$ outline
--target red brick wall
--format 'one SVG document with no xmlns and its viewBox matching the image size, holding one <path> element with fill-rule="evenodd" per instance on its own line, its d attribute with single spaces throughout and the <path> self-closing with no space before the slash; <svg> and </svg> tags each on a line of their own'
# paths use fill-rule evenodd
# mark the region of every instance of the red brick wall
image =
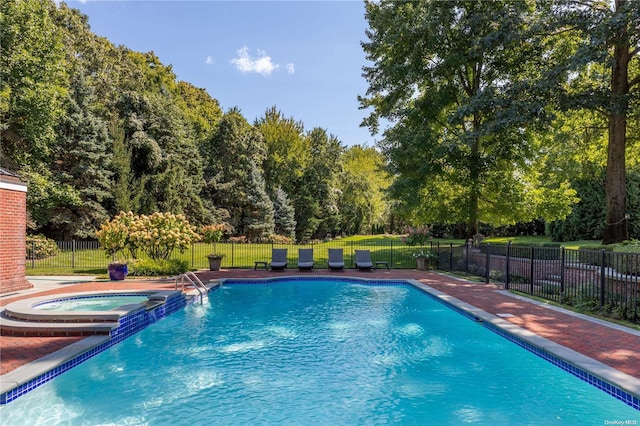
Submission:
<svg viewBox="0 0 640 426">
<path fill-rule="evenodd" d="M 20 183 L 13 181 L 9 182 L 5 179 L 0 179 L 0 293 L 6 293 L 22 289 L 34 287 L 25 278 L 26 271 L 25 267 L 26 263 L 25 258 L 26 250 L 25 245 L 26 223 L 26 187 Z"/>
</svg>

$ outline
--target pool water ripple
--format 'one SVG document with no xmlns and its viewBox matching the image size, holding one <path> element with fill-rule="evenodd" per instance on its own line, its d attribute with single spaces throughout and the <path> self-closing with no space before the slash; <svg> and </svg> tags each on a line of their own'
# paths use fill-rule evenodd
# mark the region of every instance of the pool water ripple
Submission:
<svg viewBox="0 0 640 426">
<path fill-rule="evenodd" d="M 3 425 L 52 424 L 47 417 L 66 418 L 68 424 L 274 425 L 433 424 L 583 424 L 587 419 L 598 425 L 611 418 L 638 419 L 638 412 L 494 333 L 451 310 L 410 286 L 377 286 L 301 280 L 270 285 L 230 285 L 212 293 L 206 306 L 193 306 L 168 317 L 2 408 Z"/>
</svg>

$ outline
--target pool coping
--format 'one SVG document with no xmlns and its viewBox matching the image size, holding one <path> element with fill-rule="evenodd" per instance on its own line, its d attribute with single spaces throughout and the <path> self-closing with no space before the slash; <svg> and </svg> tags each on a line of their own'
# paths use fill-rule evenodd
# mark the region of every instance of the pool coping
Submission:
<svg viewBox="0 0 640 426">
<path fill-rule="evenodd" d="M 29 363 L 5 374 L 0 377 L 0 394 L 4 394 L 26 384 L 30 381 L 39 377 L 74 359 L 96 347 L 110 340 L 112 336 L 102 335 L 89 336 L 79 341 L 73 343 L 61 349 Z"/>
</svg>

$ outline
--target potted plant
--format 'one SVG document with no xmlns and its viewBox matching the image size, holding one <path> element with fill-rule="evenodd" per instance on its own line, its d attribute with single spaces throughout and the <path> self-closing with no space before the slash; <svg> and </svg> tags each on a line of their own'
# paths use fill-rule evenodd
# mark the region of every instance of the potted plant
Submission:
<svg viewBox="0 0 640 426">
<path fill-rule="evenodd" d="M 128 274 L 128 266 L 126 262 L 113 262 L 108 265 L 108 272 L 110 280 L 124 280 Z"/>
<path fill-rule="evenodd" d="M 132 245 L 129 239 L 129 228 L 134 218 L 133 213 L 120 212 L 115 218 L 102 224 L 100 230 L 96 231 L 96 236 L 101 247 L 105 250 L 106 254 L 111 256 L 112 260 L 107 268 L 109 276 L 111 280 L 124 280 L 128 273 L 128 267 L 126 261 L 116 260 L 116 255 L 128 248 L 132 253 Z"/>
<path fill-rule="evenodd" d="M 220 241 L 225 229 L 225 224 L 218 224 L 216 225 L 206 225 L 201 227 L 200 232 L 202 241 L 209 244 L 213 244 L 213 251 L 207 255 L 209 262 L 210 271 L 219 271 L 221 266 L 222 259 L 225 255 L 216 252 L 216 243 Z"/>
<path fill-rule="evenodd" d="M 432 268 L 434 262 L 438 259 L 438 254 L 432 251 L 426 249 L 422 249 L 417 252 L 413 252 L 413 256 L 416 260 L 417 264 L 417 270 L 427 270 Z"/>
</svg>

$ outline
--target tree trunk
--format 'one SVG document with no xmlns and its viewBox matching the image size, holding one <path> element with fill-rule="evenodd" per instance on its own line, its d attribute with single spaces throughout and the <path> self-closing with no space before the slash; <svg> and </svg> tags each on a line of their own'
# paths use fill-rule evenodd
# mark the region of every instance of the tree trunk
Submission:
<svg viewBox="0 0 640 426">
<path fill-rule="evenodd" d="M 630 57 L 628 36 L 626 30 L 616 42 L 614 49 L 614 61 L 611 79 L 611 113 L 609 117 L 608 136 L 608 151 L 605 188 L 606 208 L 605 227 L 602 244 L 609 244 L 621 242 L 628 238 L 627 221 L 625 217 L 626 211 L 626 178 L 625 155 L 627 117 L 628 105 L 627 95 L 629 91 L 628 68 Z M 623 0 L 616 0 L 616 11 L 620 9 L 624 2 Z"/>
</svg>

